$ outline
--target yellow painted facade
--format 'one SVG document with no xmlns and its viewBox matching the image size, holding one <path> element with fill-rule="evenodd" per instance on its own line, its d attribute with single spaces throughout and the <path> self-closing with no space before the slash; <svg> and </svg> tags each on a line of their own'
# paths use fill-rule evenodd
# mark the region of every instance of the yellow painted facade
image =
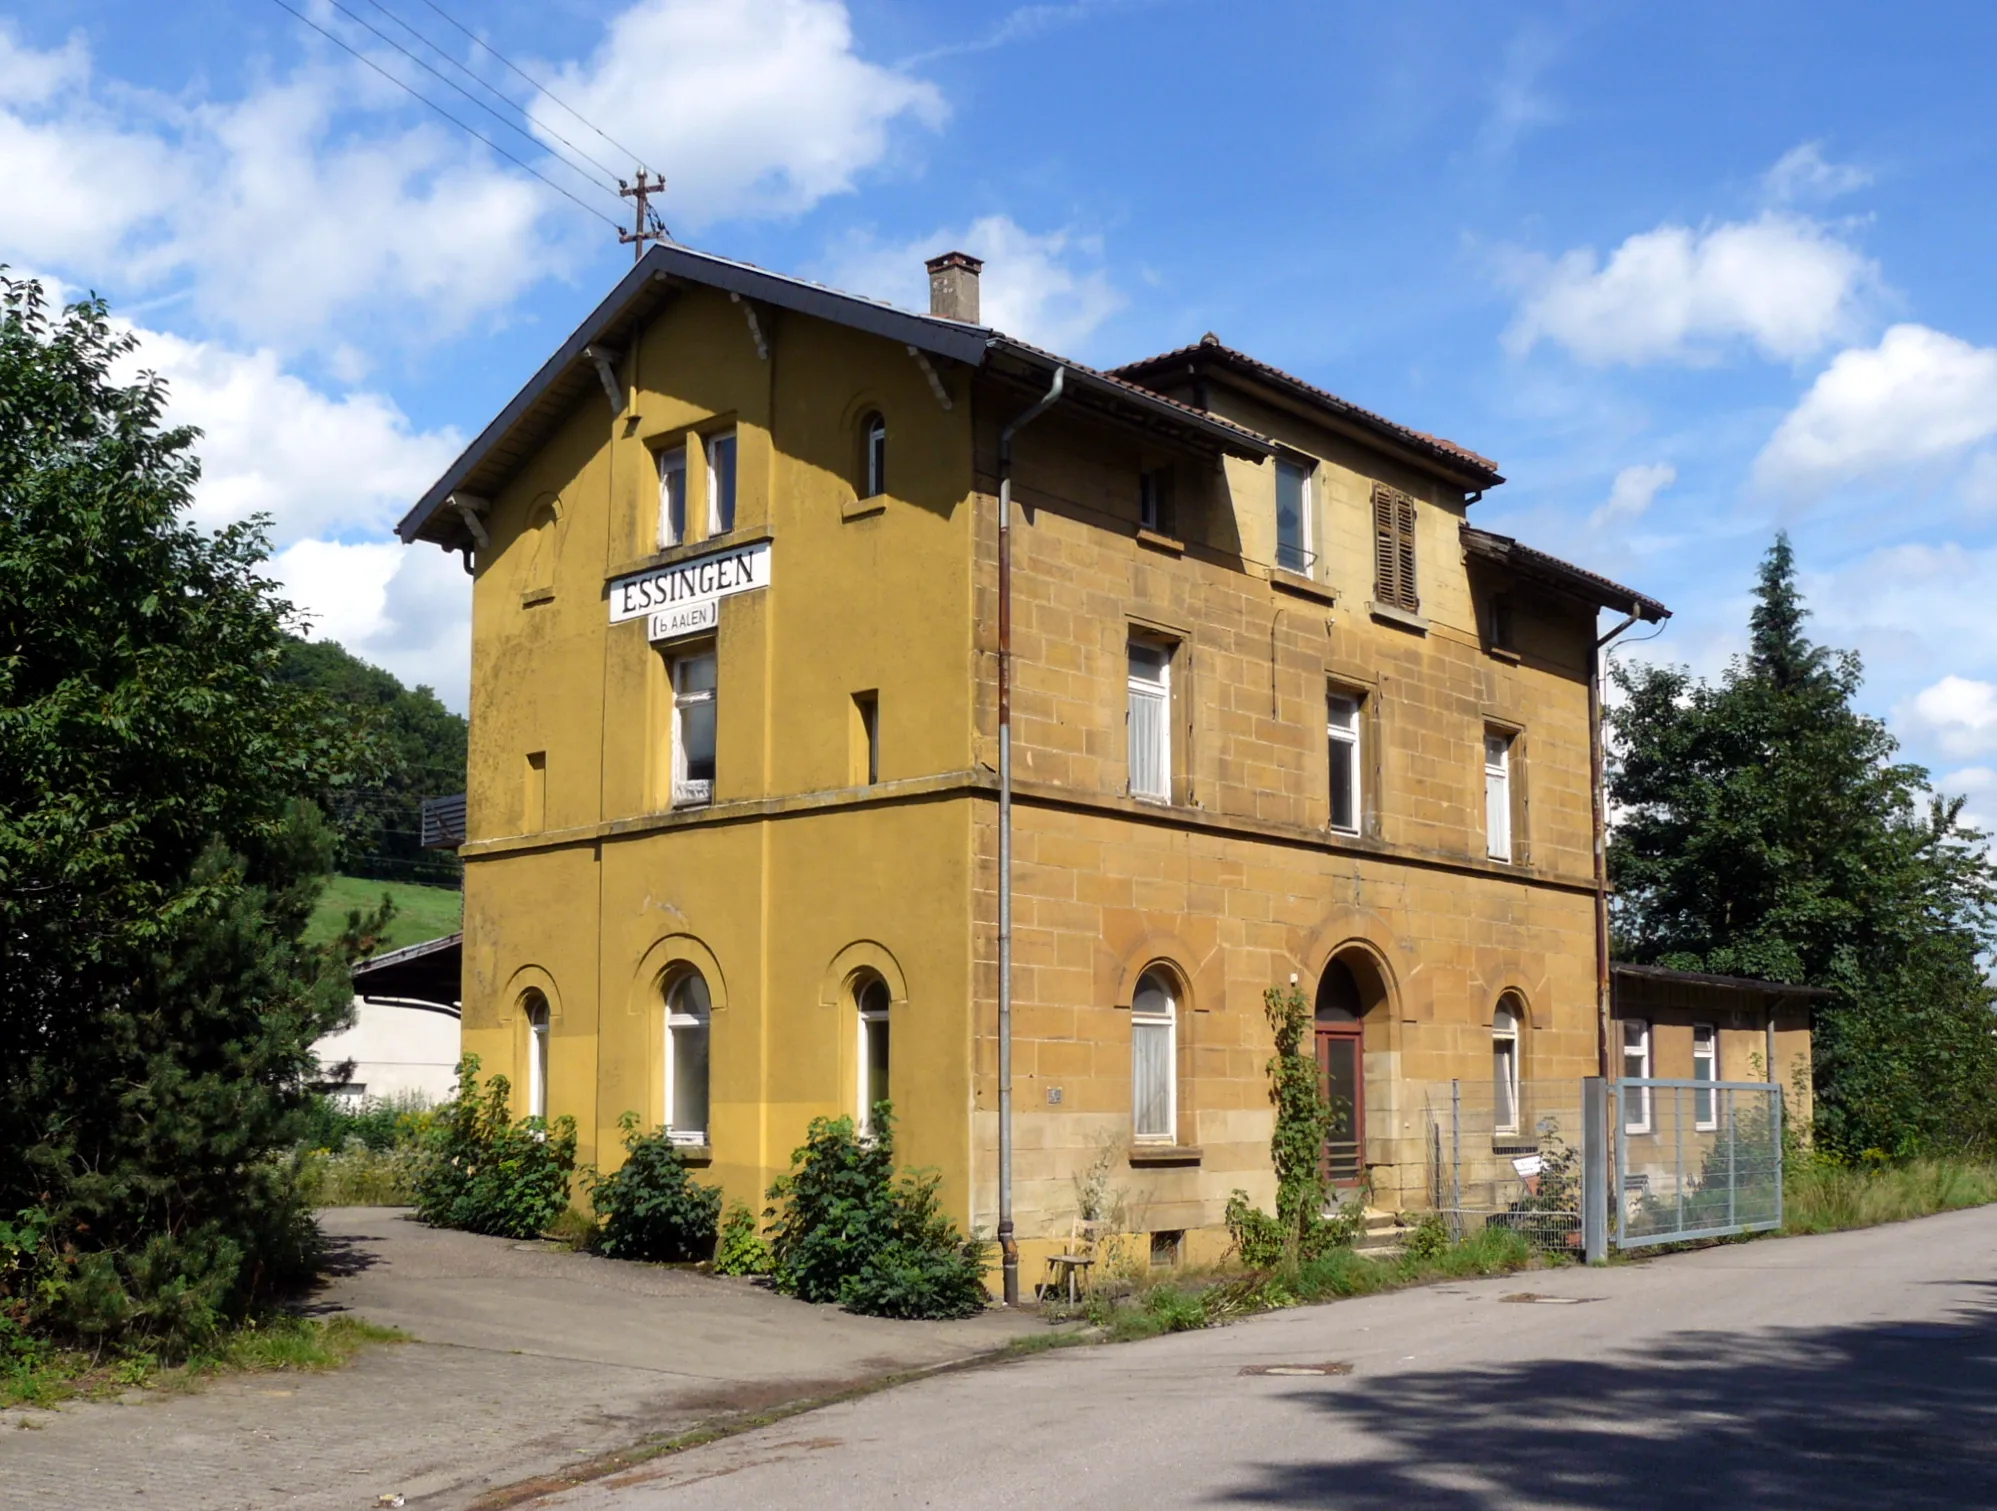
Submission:
<svg viewBox="0 0 1997 1511">
<path fill-rule="evenodd" d="M 686 277 L 625 326 L 613 358 L 581 385 L 478 501 L 465 889 L 464 1048 L 524 1087 L 535 1051 L 527 1004 L 548 1004 L 546 1107 L 578 1120 L 582 1159 L 614 1164 L 620 1114 L 668 1115 L 667 994 L 697 970 L 711 999 L 707 1178 L 755 1207 L 815 1116 L 856 1113 L 866 1070 L 858 988 L 878 980 L 888 993 L 889 1077 L 906 1162 L 938 1168 L 955 1218 L 989 1237 L 996 1219 L 997 430 L 1038 395 L 1014 370 L 920 357 L 909 344 L 799 308 L 772 309 Z M 1278 569 L 1276 461 L 1158 411 L 1122 413 L 1110 384 L 1056 406 L 1014 443 L 1015 1201 L 1026 1280 L 1069 1236 L 1079 1177 L 1105 1156 L 1134 1230 L 1183 1235 L 1189 1257 L 1217 1254 L 1229 1190 L 1271 1200 L 1264 989 L 1294 980 L 1312 994 L 1334 958 L 1352 971 L 1363 1001 L 1365 1160 L 1377 1205 L 1421 1204 L 1420 1099 L 1429 1083 L 1490 1076 L 1492 1016 L 1507 993 L 1523 1011 L 1523 1075 L 1534 1080 L 1592 1074 L 1597 1056 L 1587 685 L 1596 605 L 1468 557 L 1462 538 L 1470 491 L 1444 455 L 1224 374 L 1174 394 L 1275 443 L 1309 473 L 1308 561 Z M 770 584 L 718 602 L 712 796 L 675 803 L 673 659 L 700 646 L 650 642 L 645 618 L 610 623 L 609 584 L 634 572 L 767 541 Z M 1176 999 L 1169 1136 L 1134 1138 L 1132 1001 L 1146 970 L 1161 970 Z M 1170 799 L 1133 798 L 1127 721 L 1132 638 L 1170 647 Z M 1419 610 L 1373 606 L 1376 483 L 1415 501 Z M 1351 835 L 1331 829 L 1327 695 L 1357 697 L 1362 820 Z M 1486 854 L 1486 732 L 1510 738 L 1510 859 Z M 659 549 L 660 454 L 685 449 L 688 541 Z M 733 433 L 737 476 L 733 529 L 710 531 L 707 444 Z M 868 420 L 886 423 L 886 492 L 863 498 Z M 1140 476 L 1168 477 L 1169 516 L 1139 528 Z M 1491 603 L 1502 592 L 1509 626 L 1495 646 Z"/>
</svg>

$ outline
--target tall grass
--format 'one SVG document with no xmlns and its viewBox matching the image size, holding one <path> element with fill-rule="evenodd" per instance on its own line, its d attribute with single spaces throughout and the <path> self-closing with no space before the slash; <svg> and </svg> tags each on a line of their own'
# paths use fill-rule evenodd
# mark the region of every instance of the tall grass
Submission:
<svg viewBox="0 0 1997 1511">
<path fill-rule="evenodd" d="M 1137 1287 L 1120 1294 L 1112 1288 L 1100 1288 L 1083 1303 L 1081 1313 L 1111 1341 L 1126 1341 L 1219 1325 L 1258 1312 L 1376 1293 L 1437 1280 L 1507 1274 L 1539 1263 L 1537 1253 L 1522 1235 L 1510 1229 L 1488 1227 L 1462 1241 L 1425 1254 L 1407 1252 L 1379 1258 L 1343 1247 L 1289 1268 L 1172 1280 Z"/>
<path fill-rule="evenodd" d="M 1942 1212 L 1997 1202 L 1997 1165 L 1952 1158 L 1915 1159 L 1899 1165 L 1855 1166 L 1808 1155 L 1791 1160 L 1784 1184 L 1784 1230 L 1791 1233 L 1821 1233 L 1901 1221 Z"/>
</svg>

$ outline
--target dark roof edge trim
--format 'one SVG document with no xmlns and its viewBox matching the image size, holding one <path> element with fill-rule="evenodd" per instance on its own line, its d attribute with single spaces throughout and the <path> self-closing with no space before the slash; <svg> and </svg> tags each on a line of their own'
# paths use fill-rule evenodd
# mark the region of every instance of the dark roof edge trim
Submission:
<svg viewBox="0 0 1997 1511">
<path fill-rule="evenodd" d="M 1523 544 L 1512 538 L 1464 524 L 1459 531 L 1466 552 L 1524 575 L 1547 582 L 1589 602 L 1654 623 L 1670 617 L 1672 612 L 1661 602 L 1611 580 Z"/>
<path fill-rule="evenodd" d="M 399 522 L 396 533 L 404 543 L 413 543 L 442 505 L 561 375 L 582 357 L 583 351 L 620 317 L 654 279 L 678 276 L 770 305 L 815 315 L 947 358 L 979 365 L 992 332 L 987 328 L 906 312 L 877 302 L 670 243 L 654 246 L 620 281 Z"/>
<path fill-rule="evenodd" d="M 1191 430 L 1232 454 L 1259 459 L 1277 454 L 1277 444 L 1245 428 L 1192 409 L 1129 382 L 1123 381 L 1005 336 L 994 335 L 988 344 L 991 349 L 1052 371 L 1057 367 L 1067 370 L 1069 387 L 1087 388 L 1118 403 L 1149 413 L 1179 429 Z"/>
<path fill-rule="evenodd" d="M 1664 967 L 1615 962 L 1610 967 L 1612 974 L 1642 980 L 1653 980 L 1706 986 L 1771 995 L 1802 998 L 1826 998 L 1835 994 L 1827 989 L 1756 979 L 1678 970 Z"/>
</svg>

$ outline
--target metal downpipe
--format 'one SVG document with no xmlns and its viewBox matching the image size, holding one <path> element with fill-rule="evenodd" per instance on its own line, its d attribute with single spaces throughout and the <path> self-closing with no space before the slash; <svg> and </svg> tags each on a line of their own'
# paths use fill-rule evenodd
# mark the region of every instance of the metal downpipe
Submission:
<svg viewBox="0 0 1997 1511">
<path fill-rule="evenodd" d="M 998 898 L 998 1007 L 999 1213 L 997 1235 L 1001 1251 L 1003 1300 L 1008 1307 L 1019 1303 L 1019 1261 L 1013 1214 L 1012 1167 L 1011 1000 L 1012 909 L 1011 647 L 1011 448 L 1014 435 L 1047 411 L 1062 396 L 1066 369 L 1057 367 L 1046 395 L 1002 429 L 999 437 L 998 604 L 999 630 L 998 665 L 999 819 Z"/>
</svg>

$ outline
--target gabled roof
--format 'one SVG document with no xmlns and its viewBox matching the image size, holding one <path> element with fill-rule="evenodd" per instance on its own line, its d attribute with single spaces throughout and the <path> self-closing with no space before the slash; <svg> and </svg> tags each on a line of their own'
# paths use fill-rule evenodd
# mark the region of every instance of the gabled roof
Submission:
<svg viewBox="0 0 1997 1511">
<path fill-rule="evenodd" d="M 488 497 L 550 435 L 582 395 L 597 388 L 600 380 L 589 347 L 618 349 L 666 301 L 675 286 L 691 284 L 717 289 L 755 305 L 796 311 L 882 337 L 932 357 L 983 368 L 997 355 L 1036 371 L 1068 370 L 1069 394 L 1086 394 L 1096 405 L 1210 448 L 1257 457 L 1274 453 L 1273 443 L 1249 430 L 1134 384 L 1020 342 L 989 328 L 907 310 L 671 243 L 654 245 L 400 521 L 397 532 L 405 543 L 423 539 L 453 546 L 465 538 L 465 525 L 444 506 L 454 492 Z"/>
<path fill-rule="evenodd" d="M 1463 524 L 1459 529 L 1466 555 L 1506 568 L 1517 575 L 1553 586 L 1585 601 L 1654 623 L 1670 616 L 1670 611 L 1660 602 L 1599 575 L 1522 544 L 1513 538 Z"/>
<path fill-rule="evenodd" d="M 1403 426 L 1222 343 L 1210 332 L 1197 343 L 1111 369 L 1109 375 L 1153 387 L 1178 375 L 1197 377 L 1216 369 L 1266 386 L 1321 413 L 1339 427 L 1354 431 L 1377 443 L 1383 441 L 1450 480 L 1479 490 L 1503 483 L 1495 462 L 1451 441 Z"/>
</svg>

